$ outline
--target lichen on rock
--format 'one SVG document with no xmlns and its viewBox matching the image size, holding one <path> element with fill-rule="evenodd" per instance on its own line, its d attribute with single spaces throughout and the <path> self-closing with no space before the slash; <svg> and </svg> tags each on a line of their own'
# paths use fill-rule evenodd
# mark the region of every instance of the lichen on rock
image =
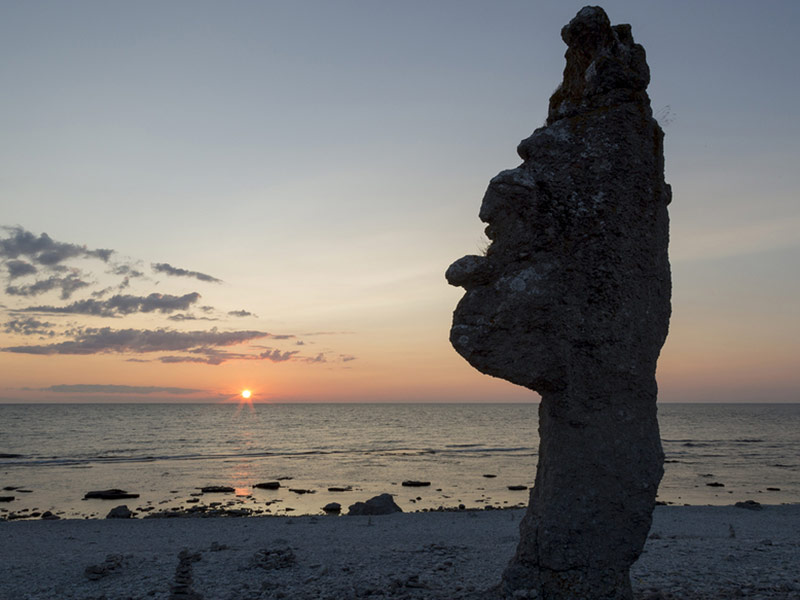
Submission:
<svg viewBox="0 0 800 600">
<path fill-rule="evenodd" d="M 540 392 L 540 461 L 517 553 L 504 574 L 502 588 L 508 596 L 519 590 L 537 590 L 541 598 L 631 598 L 628 570 L 644 545 L 663 468 L 663 458 L 656 415 L 656 362 L 668 331 L 671 286 L 668 256 L 668 213 L 671 190 L 664 180 L 663 133 L 653 117 L 646 89 L 650 77 L 643 47 L 634 42 L 629 24 L 613 26 L 600 7 L 584 7 L 561 32 L 567 47 L 564 80 L 551 98 L 547 123 L 517 146 L 523 163 L 492 178 L 479 211 L 491 243 L 485 256 L 465 256 L 454 263 L 445 274 L 450 283 L 467 289 L 454 314 L 450 340 L 457 351 L 478 370 Z"/>
</svg>

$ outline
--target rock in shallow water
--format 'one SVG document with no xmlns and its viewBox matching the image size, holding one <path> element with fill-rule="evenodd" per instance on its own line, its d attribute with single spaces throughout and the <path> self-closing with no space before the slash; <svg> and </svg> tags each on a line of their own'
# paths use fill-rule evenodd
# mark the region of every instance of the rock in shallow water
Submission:
<svg viewBox="0 0 800 600">
<path fill-rule="evenodd" d="M 503 578 L 503 593 L 510 597 L 521 590 L 553 600 L 579 597 L 629 599 L 632 595 L 628 571 L 644 545 L 664 464 L 656 416 L 655 365 L 669 327 L 671 282 L 668 258 L 668 206 L 672 193 L 663 176 L 663 133 L 653 117 L 646 91 L 650 76 L 643 48 L 634 42 L 629 25 L 612 26 L 601 7 L 584 7 L 561 32 L 567 48 L 563 82 L 551 97 L 547 123 L 518 145 L 523 164 L 492 178 L 479 213 L 491 242 L 485 256 L 467 256 L 455 262 L 445 274 L 450 283 L 467 289 L 453 316 L 450 340 L 457 351 L 477 369 L 541 393 L 539 464 L 527 514 L 522 522 L 520 545 Z"/>
<path fill-rule="evenodd" d="M 124 490 L 114 488 L 105 490 L 90 491 L 85 494 L 84 499 L 128 499 L 137 498 L 141 495 L 133 493 L 130 493 Z"/>
</svg>

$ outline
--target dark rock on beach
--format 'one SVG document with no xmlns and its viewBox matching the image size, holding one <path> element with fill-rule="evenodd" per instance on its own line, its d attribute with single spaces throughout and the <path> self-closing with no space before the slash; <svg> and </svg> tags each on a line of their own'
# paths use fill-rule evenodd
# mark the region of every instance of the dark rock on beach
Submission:
<svg viewBox="0 0 800 600">
<path fill-rule="evenodd" d="M 364 502 L 358 502 L 348 507 L 348 515 L 356 516 L 377 515 L 381 515 L 390 514 L 398 512 L 403 512 L 401 508 L 395 503 L 391 494 L 385 493 L 374 497 Z"/>
<path fill-rule="evenodd" d="M 281 485 L 279 481 L 269 481 L 271 482 L 266 482 L 255 484 L 253 487 L 257 489 L 271 490 L 275 490 L 280 489 Z"/>
<path fill-rule="evenodd" d="M 405 487 L 426 487 L 431 485 L 431 482 L 427 481 L 407 480 L 403 481 L 401 485 Z"/>
<path fill-rule="evenodd" d="M 106 519 L 128 519 L 133 517 L 133 512 L 125 505 L 121 505 L 114 508 L 107 514 Z"/>
<path fill-rule="evenodd" d="M 11 502 L 15 500 L 15 497 L 13 496 L 0 496 L 0 502 Z"/>
<path fill-rule="evenodd" d="M 96 581 L 108 575 L 122 567 L 124 559 L 122 555 L 116 554 L 109 554 L 103 563 L 96 565 L 87 566 L 84 571 L 84 576 L 91 581 Z"/>
<path fill-rule="evenodd" d="M 706 486 L 711 487 L 725 487 L 723 483 L 715 482 L 709 482 L 711 483 L 707 483 Z"/>
<path fill-rule="evenodd" d="M 328 493 L 329 492 L 347 492 L 352 491 L 352 486 L 346 486 L 344 487 L 331 487 L 327 488 Z"/>
<path fill-rule="evenodd" d="M 314 494 L 315 490 L 306 489 L 298 488 L 290 488 L 289 491 L 299 495 L 310 494 Z"/>
<path fill-rule="evenodd" d="M 90 491 L 85 494 L 84 499 L 102 499 L 106 500 L 125 499 L 137 498 L 141 495 L 133 493 L 130 493 L 124 490 L 114 488 L 106 490 Z"/>
<path fill-rule="evenodd" d="M 735 502 L 735 507 L 752 510 L 762 510 L 763 506 L 759 502 L 751 500 L 747 500 L 745 501 Z"/>
<path fill-rule="evenodd" d="M 506 487 L 509 489 L 507 490 L 514 491 L 521 491 L 526 490 L 529 488 L 527 486 L 523 485 L 510 485 Z"/>
<path fill-rule="evenodd" d="M 325 505 L 322 509 L 325 513 L 329 513 L 329 514 L 341 512 L 341 504 L 334 502 L 332 502 Z"/>
<path fill-rule="evenodd" d="M 236 491 L 233 487 L 225 486 L 208 486 L 200 488 L 202 493 L 232 493 Z"/>
</svg>

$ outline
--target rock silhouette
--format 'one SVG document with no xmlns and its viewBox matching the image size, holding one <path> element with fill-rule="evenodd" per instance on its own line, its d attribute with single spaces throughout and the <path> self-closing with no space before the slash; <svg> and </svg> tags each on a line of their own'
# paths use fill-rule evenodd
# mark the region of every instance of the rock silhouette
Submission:
<svg viewBox="0 0 800 600">
<path fill-rule="evenodd" d="M 656 414 L 656 362 L 668 331 L 671 286 L 668 256 L 668 206 L 672 193 L 663 176 L 663 132 L 653 118 L 648 95 L 649 72 L 643 47 L 633 42 L 630 25 L 612 25 L 600 7 L 585 7 L 560 32 L 568 47 L 563 82 L 551 97 L 547 122 L 517 146 L 523 165 L 500 173 L 490 181 L 479 213 L 491 243 L 484 256 L 464 256 L 447 269 L 448 282 L 467 289 L 454 314 L 450 340 L 457 351 L 478 370 L 539 392 L 539 463 L 517 551 L 504 573 L 501 588 L 506 597 L 525 595 L 548 599 L 631 599 L 629 568 L 643 549 L 664 464 Z"/>
</svg>

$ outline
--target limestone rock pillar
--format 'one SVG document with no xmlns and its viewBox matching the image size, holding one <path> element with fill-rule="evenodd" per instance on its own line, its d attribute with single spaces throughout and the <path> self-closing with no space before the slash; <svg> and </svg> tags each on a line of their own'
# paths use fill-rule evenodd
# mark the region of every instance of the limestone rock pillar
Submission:
<svg viewBox="0 0 800 600">
<path fill-rule="evenodd" d="M 450 340 L 459 353 L 480 371 L 540 392 L 539 464 L 517 551 L 504 574 L 501 588 L 508 598 L 520 589 L 542 599 L 631 599 L 629 569 L 644 546 L 664 465 L 656 413 L 656 362 L 668 331 L 671 286 L 668 256 L 668 213 L 671 191 L 664 179 L 663 132 L 652 116 L 648 94 L 649 72 L 643 48 L 634 42 L 629 25 L 612 26 L 601 7 L 584 7 L 560 33 L 568 47 L 563 82 L 551 97 L 547 123 L 518 145 L 522 164 L 491 179 L 479 213 L 491 243 L 485 256 L 465 256 L 447 269 L 448 282 L 467 289 L 454 314 Z"/>
</svg>

